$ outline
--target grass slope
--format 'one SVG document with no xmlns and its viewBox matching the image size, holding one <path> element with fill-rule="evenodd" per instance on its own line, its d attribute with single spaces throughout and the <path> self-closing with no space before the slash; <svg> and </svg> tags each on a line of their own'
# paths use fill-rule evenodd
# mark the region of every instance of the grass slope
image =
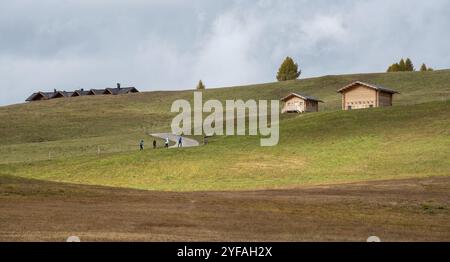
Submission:
<svg viewBox="0 0 450 262">
<path fill-rule="evenodd" d="M 448 156 L 450 145 L 450 101 L 419 104 L 414 106 L 399 106 L 386 109 L 371 109 L 347 112 L 335 111 L 291 117 L 281 122 L 281 142 L 277 147 L 261 148 L 257 137 L 216 137 L 207 146 L 181 150 L 147 150 L 143 152 L 130 152 L 45 161 L 0 165 L 0 173 L 53 181 L 136 188 L 142 189 L 184 191 L 207 190 L 224 190 L 259 189 L 297 186 L 311 184 L 323 184 L 364 180 L 392 179 L 449 175 L 450 160 Z"/>
<path fill-rule="evenodd" d="M 318 96 L 325 101 L 320 113 L 297 116 L 283 116 L 281 123 L 281 141 L 277 147 L 261 148 L 257 137 L 215 137 L 207 147 L 179 150 L 150 150 L 143 152 L 135 152 L 138 140 L 145 137 L 148 132 L 167 131 L 173 115 L 170 111 L 171 102 L 180 98 L 192 100 L 192 91 L 162 92 L 152 92 L 122 96 L 81 97 L 0 107 L 0 174 L 56 181 L 161 190 L 225 190 L 284 187 L 363 180 L 448 175 L 450 163 L 448 158 L 450 106 L 450 70 L 423 72 L 332 76 L 277 83 L 206 90 L 203 99 L 277 99 L 292 91 Z M 394 98 L 396 106 L 390 108 L 340 112 L 340 97 L 335 90 L 355 80 L 360 80 L 396 89 L 402 93 Z"/>
<path fill-rule="evenodd" d="M 0 145 L 50 142 L 63 140 L 92 139 L 89 144 L 103 143 L 103 141 L 95 141 L 95 138 L 111 136 L 110 141 L 119 141 L 131 135 L 141 136 L 145 130 L 158 131 L 167 130 L 174 114 L 170 114 L 170 106 L 177 98 L 192 100 L 192 91 L 177 91 L 175 92 L 146 92 L 132 95 L 116 96 L 78 97 L 0 107 Z M 360 80 L 382 85 L 398 90 L 402 94 L 395 97 L 395 105 L 402 105 L 414 104 L 432 101 L 444 101 L 450 99 L 450 70 L 431 72 L 409 72 L 332 76 L 256 85 L 204 90 L 204 99 L 217 99 L 223 101 L 227 99 L 278 99 L 293 91 L 316 96 L 327 102 L 320 105 L 320 111 L 328 111 L 339 110 L 341 105 L 341 96 L 335 92 L 339 88 L 355 80 Z"/>
</svg>

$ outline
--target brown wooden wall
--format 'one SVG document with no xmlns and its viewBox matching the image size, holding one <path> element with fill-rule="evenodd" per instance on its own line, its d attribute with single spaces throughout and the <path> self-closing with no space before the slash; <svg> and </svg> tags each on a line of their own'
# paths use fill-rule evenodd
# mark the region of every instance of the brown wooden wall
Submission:
<svg viewBox="0 0 450 262">
<path fill-rule="evenodd" d="M 379 99 L 379 107 L 390 106 L 392 106 L 392 99 L 393 95 L 389 93 L 383 92 L 379 92 L 378 101 Z"/>
<path fill-rule="evenodd" d="M 304 99 L 297 97 L 292 97 L 284 103 L 282 110 L 282 113 L 289 111 L 292 111 L 292 108 L 297 108 L 299 112 L 318 112 L 318 102 L 314 101 L 307 100 L 305 101 Z"/>
<path fill-rule="evenodd" d="M 360 85 L 356 86 L 344 91 L 342 98 L 343 110 L 348 110 L 350 105 L 352 109 L 357 109 L 373 107 L 377 107 L 377 92 L 373 89 Z"/>
</svg>

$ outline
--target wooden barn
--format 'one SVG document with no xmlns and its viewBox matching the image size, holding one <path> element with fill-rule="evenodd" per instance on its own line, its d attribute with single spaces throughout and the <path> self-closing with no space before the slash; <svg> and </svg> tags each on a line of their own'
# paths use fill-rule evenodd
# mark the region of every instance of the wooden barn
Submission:
<svg viewBox="0 0 450 262">
<path fill-rule="evenodd" d="M 393 102 L 393 94 L 400 94 L 397 91 L 380 86 L 366 83 L 360 81 L 356 81 L 338 90 L 338 92 L 342 94 L 342 109 L 345 110 L 361 109 L 366 108 L 381 107 L 392 106 Z"/>
<path fill-rule="evenodd" d="M 319 102 L 322 103 L 324 102 L 314 97 L 299 94 L 297 93 L 292 93 L 280 100 L 284 102 L 284 105 L 282 109 L 282 113 L 295 113 L 314 112 L 318 112 L 319 106 L 318 108 Z"/>
<path fill-rule="evenodd" d="M 51 99 L 54 95 L 56 93 L 52 92 L 43 92 L 39 91 L 34 93 L 27 98 L 26 101 L 38 101 Z"/>
</svg>

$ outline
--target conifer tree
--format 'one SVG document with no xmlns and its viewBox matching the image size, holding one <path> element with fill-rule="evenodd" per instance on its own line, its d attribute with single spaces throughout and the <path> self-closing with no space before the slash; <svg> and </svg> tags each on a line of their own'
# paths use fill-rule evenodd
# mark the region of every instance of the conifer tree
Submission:
<svg viewBox="0 0 450 262">
<path fill-rule="evenodd" d="M 428 71 L 428 69 L 425 63 L 423 63 L 420 69 L 421 72 Z"/>
<path fill-rule="evenodd" d="M 198 90 L 205 90 L 206 88 L 202 81 L 203 80 L 200 80 L 196 88 Z"/>
<path fill-rule="evenodd" d="M 413 64 L 410 58 L 407 58 L 405 62 L 405 70 L 403 71 L 415 71 L 415 69 Z"/>
<path fill-rule="evenodd" d="M 399 71 L 406 71 L 406 64 L 404 59 L 402 58 L 399 63 Z"/>
<path fill-rule="evenodd" d="M 301 74 L 301 70 L 299 70 L 298 66 L 291 57 L 286 57 L 279 69 L 276 77 L 278 81 L 282 81 L 293 80 L 297 79 Z"/>
<path fill-rule="evenodd" d="M 392 72 L 399 72 L 400 71 L 400 67 L 399 63 L 396 63 L 392 65 Z"/>
<path fill-rule="evenodd" d="M 397 63 L 392 64 L 388 69 L 387 72 L 398 72 L 399 70 L 399 64 Z"/>
</svg>

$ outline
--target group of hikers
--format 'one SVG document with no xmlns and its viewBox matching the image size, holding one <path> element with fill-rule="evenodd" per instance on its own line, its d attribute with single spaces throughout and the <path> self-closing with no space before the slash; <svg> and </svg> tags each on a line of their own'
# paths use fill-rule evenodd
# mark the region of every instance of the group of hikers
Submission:
<svg viewBox="0 0 450 262">
<path fill-rule="evenodd" d="M 179 136 L 178 139 L 177 143 L 177 147 L 179 148 L 183 147 L 183 140 L 182 136 Z M 144 150 L 144 139 L 141 139 L 140 144 L 139 142 L 139 147 L 141 151 Z M 167 136 L 165 139 L 164 145 L 165 143 L 165 148 L 169 148 L 169 139 Z M 157 147 L 157 143 L 155 139 L 153 141 L 153 149 L 156 149 Z"/>
</svg>

